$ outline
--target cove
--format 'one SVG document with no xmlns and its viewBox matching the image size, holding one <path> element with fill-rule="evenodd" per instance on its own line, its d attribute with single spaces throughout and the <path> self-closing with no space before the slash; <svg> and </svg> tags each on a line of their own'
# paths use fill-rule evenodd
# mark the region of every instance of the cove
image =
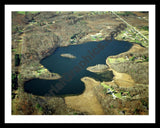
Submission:
<svg viewBox="0 0 160 128">
<path fill-rule="evenodd" d="M 65 47 L 61 47 L 57 48 L 55 52 L 49 56 L 41 60 L 40 63 L 51 72 L 54 72 L 60 74 L 63 78 L 56 80 L 34 79 L 33 79 L 24 83 L 24 91 L 35 95 L 44 96 L 51 96 L 56 95 L 54 96 L 69 95 L 77 95 L 83 93 L 83 92 L 85 88 L 84 83 L 80 79 L 86 76 L 94 78 L 95 80 L 104 81 L 111 81 L 113 77 L 113 73 L 111 71 L 107 71 L 103 73 L 98 74 L 87 71 L 86 68 L 89 66 L 93 66 L 97 64 L 106 64 L 106 60 L 108 56 L 116 55 L 129 50 L 132 46 L 132 44 L 128 42 L 124 41 L 120 41 L 114 40 L 109 43 L 109 42 L 102 40 L 104 41 L 94 42 L 89 42 L 81 44 L 76 45 L 72 45 Z M 71 54 L 76 57 L 75 59 L 67 58 L 62 57 L 61 54 L 65 54 L 67 53 Z"/>
</svg>

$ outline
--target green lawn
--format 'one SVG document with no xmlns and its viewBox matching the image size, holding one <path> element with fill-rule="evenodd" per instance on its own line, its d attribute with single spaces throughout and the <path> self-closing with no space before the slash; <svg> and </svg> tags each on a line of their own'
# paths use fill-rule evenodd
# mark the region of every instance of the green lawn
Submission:
<svg viewBox="0 0 160 128">
<path fill-rule="evenodd" d="M 111 87 L 103 83 L 100 84 L 104 87 L 104 88 L 109 89 L 112 91 L 114 91 Z"/>
<path fill-rule="evenodd" d="M 106 89 L 110 89 L 113 93 L 114 91 L 114 95 L 118 98 L 121 99 L 130 98 L 131 97 L 129 92 L 125 91 L 123 91 L 117 92 L 117 91 L 113 89 L 109 86 L 103 83 L 100 84 Z M 126 95 L 124 96 L 122 96 L 122 93 Z"/>
<path fill-rule="evenodd" d="M 109 62 L 109 63 L 113 63 L 124 62 L 127 60 L 125 59 L 121 57 L 122 58 L 108 58 Z"/>
<path fill-rule="evenodd" d="M 25 14 L 25 12 L 33 14 L 40 12 L 38 11 L 17 11 L 18 14 Z"/>
<path fill-rule="evenodd" d="M 118 98 L 122 98 L 122 97 L 121 93 L 117 93 L 114 95 Z"/>
</svg>

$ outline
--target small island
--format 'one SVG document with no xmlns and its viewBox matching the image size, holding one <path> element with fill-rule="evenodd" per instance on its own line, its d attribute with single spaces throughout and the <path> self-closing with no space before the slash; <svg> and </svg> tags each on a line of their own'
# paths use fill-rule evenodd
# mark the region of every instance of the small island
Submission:
<svg viewBox="0 0 160 128">
<path fill-rule="evenodd" d="M 70 58 L 71 59 L 75 59 L 77 57 L 69 53 L 64 53 L 66 54 L 61 54 L 62 57 Z"/>
<path fill-rule="evenodd" d="M 95 72 L 94 73 L 107 71 L 108 67 L 106 64 L 96 64 L 98 65 L 88 67 L 87 70 L 91 72 Z"/>
</svg>

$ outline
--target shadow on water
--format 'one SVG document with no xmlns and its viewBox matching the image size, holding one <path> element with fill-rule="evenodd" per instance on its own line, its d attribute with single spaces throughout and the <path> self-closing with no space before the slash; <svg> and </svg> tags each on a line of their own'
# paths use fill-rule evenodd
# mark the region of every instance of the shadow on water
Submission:
<svg viewBox="0 0 160 128">
<path fill-rule="evenodd" d="M 89 66 L 93 66 L 97 64 L 106 64 L 106 58 L 109 56 L 120 54 L 120 53 L 128 51 L 132 46 L 132 44 L 128 42 L 115 40 L 110 43 L 106 41 L 94 42 L 88 42 L 83 44 L 75 45 L 71 45 L 67 47 L 61 47 L 59 48 L 51 55 L 42 60 L 41 61 L 40 63 L 51 72 L 54 72 L 59 74 L 63 77 L 61 79 L 55 80 L 33 79 L 25 83 L 24 88 L 25 92 L 31 93 L 35 95 L 45 96 L 62 95 L 77 95 L 83 93 L 83 92 L 85 88 L 84 84 L 80 79 L 85 76 L 88 76 L 100 81 L 111 81 L 113 77 L 113 73 L 111 71 L 107 71 L 103 73 L 98 74 L 87 71 L 86 68 Z M 66 58 L 59 56 L 63 53 L 69 53 L 77 57 L 75 58 L 77 59 L 72 59 Z"/>
</svg>

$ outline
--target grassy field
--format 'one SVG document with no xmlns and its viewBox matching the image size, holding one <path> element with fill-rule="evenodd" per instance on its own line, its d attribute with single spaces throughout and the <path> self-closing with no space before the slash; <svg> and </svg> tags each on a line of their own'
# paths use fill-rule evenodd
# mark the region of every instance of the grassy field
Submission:
<svg viewBox="0 0 160 128">
<path fill-rule="evenodd" d="M 39 13 L 39 11 L 26 11 L 28 12 L 24 11 L 17 11 L 18 14 L 22 14 L 25 15 L 27 13 L 36 14 L 34 13 Z"/>
</svg>

